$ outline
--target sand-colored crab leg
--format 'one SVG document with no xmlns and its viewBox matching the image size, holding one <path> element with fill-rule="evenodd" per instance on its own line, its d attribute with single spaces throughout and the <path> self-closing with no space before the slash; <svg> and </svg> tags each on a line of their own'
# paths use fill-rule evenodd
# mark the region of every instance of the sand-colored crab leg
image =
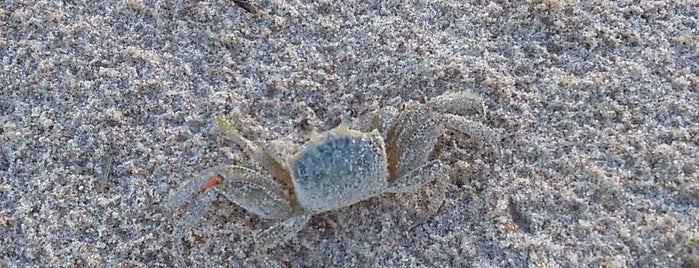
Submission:
<svg viewBox="0 0 699 268">
<path fill-rule="evenodd" d="M 181 248 L 179 241 L 200 219 L 215 196 L 216 191 L 225 195 L 228 199 L 249 211 L 266 218 L 285 219 L 293 216 L 299 209 L 295 206 L 296 202 L 289 201 L 285 193 L 282 185 L 250 169 L 238 166 L 217 166 L 206 170 L 197 178 L 190 181 L 169 199 L 166 205 L 171 210 L 181 206 L 191 201 L 192 203 L 185 207 L 183 214 L 175 225 L 172 238 L 174 246 L 178 256 Z"/>
<path fill-rule="evenodd" d="M 215 196 L 215 191 L 205 191 L 189 206 L 187 206 L 183 214 L 177 222 L 174 228 L 172 236 L 172 242 L 177 256 L 181 258 L 181 245 L 180 241 L 184 236 L 193 226 L 197 224 L 209 205 L 213 200 Z"/>
<path fill-rule="evenodd" d="M 479 122 L 470 120 L 464 117 L 450 114 L 442 114 L 440 119 L 447 128 L 466 135 L 475 140 L 479 140 L 483 142 L 487 145 L 491 145 L 493 148 L 493 152 L 496 158 L 501 162 L 502 154 L 502 150 L 498 136 L 493 130 L 485 126 Z"/>
<path fill-rule="evenodd" d="M 257 246 L 264 250 L 271 248 L 279 244 L 287 241 L 294 237 L 300 230 L 304 227 L 311 217 L 310 215 L 301 215 L 299 216 L 290 218 L 282 222 L 277 224 L 262 232 L 255 236 L 255 239 Z"/>
<path fill-rule="evenodd" d="M 447 113 L 459 115 L 466 115 L 473 111 L 475 111 L 485 118 L 485 106 L 482 100 L 479 96 L 468 91 L 459 91 L 461 92 L 450 93 L 446 93 L 429 100 L 426 104 L 434 111 L 444 114 Z"/>
<path fill-rule="evenodd" d="M 384 107 L 375 113 L 371 113 L 364 116 L 358 120 L 354 128 L 355 129 L 365 132 L 370 132 L 376 129 L 383 135 L 384 141 L 386 138 L 386 134 L 389 128 L 397 117 L 399 113 L 398 109 L 394 107 L 388 106 L 390 107 Z"/>
<path fill-rule="evenodd" d="M 226 137 L 232 140 L 244 149 L 251 151 L 253 161 L 259 163 L 270 171 L 279 182 L 283 183 L 284 187 L 289 191 L 293 191 L 292 187 L 291 176 L 288 170 L 286 163 L 275 149 L 270 146 L 261 146 L 245 138 L 239 131 L 235 129 L 230 121 L 226 120 L 223 115 L 218 115 L 214 118 L 218 127 Z"/>
<path fill-rule="evenodd" d="M 194 179 L 189 180 L 185 185 L 179 187 L 176 193 L 169 197 L 166 203 L 166 208 L 171 211 L 178 208 L 182 206 L 186 203 L 194 200 L 197 195 L 204 189 L 202 188 L 211 178 L 215 174 L 211 172 L 204 171 L 201 175 Z"/>
<path fill-rule="evenodd" d="M 485 120 L 485 105 L 479 96 L 468 91 L 461 91 L 453 93 L 447 93 L 434 98 L 426 103 L 429 107 L 440 115 L 440 120 L 445 127 L 469 136 L 474 139 L 483 141 L 486 145 L 490 145 L 494 148 L 493 153 L 501 163 L 502 149 L 497 135 L 493 130 L 479 122 L 470 120 L 462 116 L 474 111 L 481 115 Z"/>
<path fill-rule="evenodd" d="M 438 160 L 433 160 L 423 166 L 418 168 L 399 178 L 386 189 L 386 192 L 395 193 L 409 193 L 417 191 L 422 186 L 426 183 L 436 180 L 441 180 L 446 181 L 448 175 L 443 164 Z"/>
<path fill-rule="evenodd" d="M 180 240 L 200 219 L 215 196 L 215 191 L 210 191 L 217 186 L 209 183 L 216 178 L 216 174 L 211 170 L 207 170 L 198 177 L 189 181 L 183 186 L 172 196 L 167 200 L 166 207 L 171 211 L 185 205 L 184 213 L 177 222 L 174 228 L 172 236 L 172 242 L 177 256 L 181 258 L 181 247 Z"/>
<path fill-rule="evenodd" d="M 386 151 L 388 158 L 388 167 L 390 175 L 390 182 L 394 181 L 410 172 L 415 167 L 427 162 L 429 156 L 433 149 L 437 139 L 441 133 L 441 127 L 435 119 L 433 114 L 425 105 L 416 103 L 410 103 L 406 108 L 398 117 L 388 131 L 386 135 Z"/>
<path fill-rule="evenodd" d="M 286 193 L 284 187 L 279 183 L 253 170 L 238 166 L 213 168 L 215 172 L 222 177 L 221 187 L 217 189 L 234 203 L 264 218 L 285 219 L 289 218 L 300 211 L 296 201 Z"/>
<path fill-rule="evenodd" d="M 253 142 L 247 139 L 237 130 L 235 128 L 231 122 L 225 119 L 224 115 L 216 115 L 215 120 L 216 124 L 225 136 L 229 138 L 242 147 L 251 151 L 255 153 L 260 151 L 260 147 Z"/>
</svg>

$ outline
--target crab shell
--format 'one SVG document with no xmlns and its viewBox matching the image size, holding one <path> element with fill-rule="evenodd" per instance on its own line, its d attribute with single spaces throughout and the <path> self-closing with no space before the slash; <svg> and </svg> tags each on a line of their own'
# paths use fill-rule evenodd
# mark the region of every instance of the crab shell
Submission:
<svg viewBox="0 0 699 268">
<path fill-rule="evenodd" d="M 292 180 L 297 201 L 307 212 L 314 214 L 350 205 L 379 194 L 387 188 L 389 175 L 384 141 L 379 132 L 375 130 L 367 133 L 343 128 L 338 128 L 327 133 L 318 140 L 307 143 L 301 151 L 289 159 L 289 170 L 292 176 Z"/>
</svg>

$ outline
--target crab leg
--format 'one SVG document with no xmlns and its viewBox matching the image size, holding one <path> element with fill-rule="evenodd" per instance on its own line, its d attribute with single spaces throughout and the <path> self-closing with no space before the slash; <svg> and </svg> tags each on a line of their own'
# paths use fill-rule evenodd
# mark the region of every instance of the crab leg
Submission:
<svg viewBox="0 0 699 268">
<path fill-rule="evenodd" d="M 224 135 L 232 140 L 240 146 L 252 152 L 253 161 L 261 164 L 271 171 L 276 179 L 283 184 L 286 189 L 293 192 L 292 186 L 291 177 L 284 161 L 274 147 L 270 146 L 261 146 L 245 138 L 239 131 L 235 129 L 230 121 L 226 120 L 223 115 L 217 115 L 215 119 L 217 126 L 220 128 Z"/>
<path fill-rule="evenodd" d="M 360 130 L 364 132 L 370 132 L 375 129 L 382 133 L 384 140 L 386 140 L 386 134 L 388 129 L 392 126 L 394 121 L 398 116 L 399 112 L 397 108 L 389 106 L 387 107 L 381 108 L 378 112 L 369 114 L 358 120 L 354 127 L 356 129 Z"/>
<path fill-rule="evenodd" d="M 191 201 L 197 195 L 202 191 L 202 186 L 206 185 L 207 182 L 211 180 L 211 179 L 214 174 L 205 171 L 203 175 L 202 173 L 198 178 L 189 180 L 185 185 L 180 187 L 176 193 L 169 197 L 166 203 L 166 208 L 171 211 L 180 207 Z"/>
<path fill-rule="evenodd" d="M 426 183 L 436 180 L 446 180 L 447 173 L 444 168 L 444 165 L 438 160 L 433 160 L 425 165 L 414 170 L 396 180 L 387 190 L 387 192 L 394 193 L 409 193 L 417 191 L 422 186 Z"/>
<path fill-rule="evenodd" d="M 501 161 L 502 151 L 498 137 L 495 132 L 491 129 L 478 122 L 467 119 L 463 117 L 449 114 L 443 114 L 441 119 L 446 127 L 448 128 L 466 135 L 473 139 L 481 140 L 485 144 L 489 144 L 493 146 L 493 152 L 498 160 Z"/>
<path fill-rule="evenodd" d="M 299 211 L 296 200 L 288 196 L 283 186 L 275 181 L 253 170 L 239 166 L 232 166 L 228 167 L 219 167 L 212 169 L 223 178 L 221 186 L 218 190 L 234 203 L 264 218 L 285 219 L 290 218 Z"/>
<path fill-rule="evenodd" d="M 467 91 L 462 91 L 454 93 L 447 93 L 434 98 L 428 101 L 427 105 L 433 110 L 443 114 L 447 113 L 459 115 L 466 115 L 470 111 L 474 111 L 485 117 L 485 105 L 479 96 Z"/>
<path fill-rule="evenodd" d="M 196 199 L 194 203 L 186 208 L 184 213 L 177 222 L 174 228 L 172 236 L 172 242 L 174 246 L 177 257 L 178 255 L 181 259 L 181 245 L 180 241 L 184 236 L 199 220 L 202 216 L 206 210 L 208 206 L 213 200 L 215 196 L 215 191 L 205 191 Z"/>
<path fill-rule="evenodd" d="M 211 184 L 217 179 L 217 175 L 211 170 L 207 170 L 197 178 L 191 180 L 181 187 L 182 188 L 167 200 L 166 207 L 171 211 L 185 205 L 184 213 L 177 222 L 173 230 L 172 241 L 177 256 L 181 258 L 181 245 L 180 240 L 200 219 L 215 196 L 215 191 L 209 190 L 216 187 L 215 183 Z"/>
<path fill-rule="evenodd" d="M 261 249 L 265 250 L 273 247 L 281 243 L 285 242 L 289 240 L 293 237 L 304 227 L 311 217 L 310 215 L 301 215 L 299 216 L 290 218 L 282 222 L 277 224 L 262 232 L 255 236 L 256 243 Z"/>
<path fill-rule="evenodd" d="M 192 204 L 186 206 L 183 214 L 175 225 L 172 238 L 176 253 L 180 257 L 181 239 L 200 219 L 215 196 L 215 190 L 223 194 L 233 202 L 254 213 L 266 218 L 287 219 L 300 209 L 295 209 L 296 200 L 288 201 L 282 185 L 252 170 L 238 166 L 217 166 L 206 170 L 197 178 L 190 181 L 169 199 L 166 205 L 171 210 L 186 204 L 194 199 Z"/>
<path fill-rule="evenodd" d="M 400 114 L 386 134 L 387 139 L 386 144 L 386 151 L 388 158 L 388 167 L 390 174 L 390 181 L 394 181 L 410 172 L 414 166 L 415 167 L 427 162 L 429 155 L 432 151 L 435 143 L 441 132 L 441 126 L 433 119 L 433 114 L 425 105 L 412 103 Z"/>
</svg>

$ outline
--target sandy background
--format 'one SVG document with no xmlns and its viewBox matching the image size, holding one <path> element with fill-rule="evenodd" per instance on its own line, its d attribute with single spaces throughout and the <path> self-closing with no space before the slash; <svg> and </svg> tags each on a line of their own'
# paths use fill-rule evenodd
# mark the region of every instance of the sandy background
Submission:
<svg viewBox="0 0 699 268">
<path fill-rule="evenodd" d="M 246 136 L 260 141 L 278 139 L 303 143 L 299 128 L 304 119 L 321 131 L 335 127 L 346 108 L 362 115 L 386 105 L 398 105 L 410 99 L 423 101 L 447 92 L 469 90 L 483 97 L 488 112 L 479 119 L 499 134 L 504 158 L 499 166 L 483 145 L 446 131 L 439 144 L 440 158 L 453 167 L 442 210 L 411 231 L 409 227 L 433 211 L 437 193 L 431 185 L 414 194 L 388 195 L 314 217 L 297 238 L 264 254 L 253 254 L 251 235 L 277 222 L 252 215 L 219 195 L 198 226 L 182 238 L 184 260 L 198 267 L 250 265 L 300 266 L 446 266 L 509 267 L 632 266 L 699 267 L 699 108 L 699 1 L 377 1 L 255 1 L 264 14 L 254 16 L 229 1 L 131 1 L 66 2 L 60 1 L 5 1 L 0 10 L 0 267 L 48 265 L 53 266 L 161 267 L 176 265 L 170 240 L 174 221 L 163 204 L 172 191 L 206 167 L 228 163 L 252 166 L 239 147 L 221 138 L 213 124 L 213 115 L 227 111 Z"/>
</svg>

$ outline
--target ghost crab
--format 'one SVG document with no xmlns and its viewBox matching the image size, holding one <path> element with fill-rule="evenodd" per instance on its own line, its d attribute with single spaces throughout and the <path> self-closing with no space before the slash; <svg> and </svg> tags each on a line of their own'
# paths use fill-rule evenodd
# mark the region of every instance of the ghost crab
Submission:
<svg viewBox="0 0 699 268">
<path fill-rule="evenodd" d="M 442 126 L 446 126 L 456 131 L 484 141 L 498 149 L 493 151 L 499 157 L 499 147 L 496 135 L 491 129 L 459 115 L 470 109 L 480 110 L 484 107 L 478 96 L 465 92 L 440 95 L 424 104 L 413 101 L 404 104 L 402 108 L 386 107 L 357 121 L 353 126 L 345 121 L 338 127 L 321 134 L 313 133 L 309 141 L 293 155 L 282 156 L 272 143 L 259 144 L 245 138 L 222 116 L 216 116 L 216 123 L 225 135 L 252 154 L 252 159 L 268 171 L 268 175 L 237 165 L 212 167 L 206 170 L 198 177 L 185 184 L 169 200 L 167 206 L 171 210 L 187 204 L 184 213 L 173 230 L 173 243 L 179 253 L 179 241 L 196 223 L 214 197 L 214 192 L 219 192 L 236 204 L 261 217 L 284 220 L 254 237 L 257 245 L 263 249 L 269 248 L 294 236 L 308 221 L 312 215 L 348 206 L 384 193 L 401 193 L 415 191 L 428 181 L 446 179 L 447 173 L 443 164 L 438 160 L 428 160 L 442 131 Z"/>
</svg>

